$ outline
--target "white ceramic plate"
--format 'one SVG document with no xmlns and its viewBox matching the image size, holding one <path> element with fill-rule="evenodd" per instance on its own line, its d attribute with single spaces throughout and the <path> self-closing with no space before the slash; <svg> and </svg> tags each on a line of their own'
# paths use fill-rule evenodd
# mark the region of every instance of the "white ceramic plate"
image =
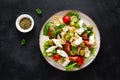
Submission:
<svg viewBox="0 0 120 80">
<path fill-rule="evenodd" d="M 86 59 L 84 63 L 80 68 L 75 68 L 70 71 L 74 71 L 82 69 L 88 66 L 96 57 L 98 53 L 100 46 L 100 36 L 99 31 L 96 25 L 92 19 L 83 13 L 79 11 L 78 11 L 80 15 L 81 20 L 83 20 L 83 22 L 84 22 L 88 25 L 93 25 L 94 26 L 93 30 L 96 34 L 96 37 L 97 47 L 96 47 L 94 55 L 91 55 L 88 59 L 87 57 L 87 61 Z M 71 11 L 77 11 L 75 10 L 64 10 L 59 12 L 58 12 L 51 16 L 45 23 L 42 28 L 40 32 L 39 40 L 39 44 L 41 52 L 43 52 L 43 48 L 44 42 L 48 40 L 49 38 L 48 37 L 43 35 L 43 30 L 46 23 L 50 21 L 53 21 L 53 16 L 59 16 L 61 18 L 67 13 Z M 46 56 L 44 56 L 45 60 L 54 67 L 60 70 L 65 71 L 66 71 L 66 68 L 64 67 L 60 64 L 56 62 L 51 58 Z"/>
</svg>

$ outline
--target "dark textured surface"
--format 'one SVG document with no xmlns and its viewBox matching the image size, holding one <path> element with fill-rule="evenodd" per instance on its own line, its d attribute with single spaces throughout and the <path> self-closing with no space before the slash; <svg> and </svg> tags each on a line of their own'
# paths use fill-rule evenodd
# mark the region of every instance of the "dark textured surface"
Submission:
<svg viewBox="0 0 120 80">
<path fill-rule="evenodd" d="M 118 52 L 120 48 L 120 35 L 119 37 L 120 31 L 120 0 L 0 0 L 0 80 L 120 80 L 119 78 L 120 72 L 120 52 Z M 53 14 L 59 11 L 66 9 L 73 9 L 82 11 L 93 19 L 97 25 L 101 35 L 101 47 L 98 55 L 94 61 L 89 66 L 82 70 L 75 72 L 64 72 L 56 69 L 47 63 L 40 52 L 39 47 L 39 33 L 44 22 Z M 21 33 L 16 29 L 15 24 L 16 17 L 23 13 L 28 13 L 34 18 L 35 24 L 34 28 L 30 33 L 24 34 Z M 42 16 L 38 16 L 35 12 L 36 7 L 37 8 L 41 8 L 43 12 Z M 27 39 L 27 44 L 24 46 L 20 46 L 20 42 L 23 38 Z"/>
</svg>

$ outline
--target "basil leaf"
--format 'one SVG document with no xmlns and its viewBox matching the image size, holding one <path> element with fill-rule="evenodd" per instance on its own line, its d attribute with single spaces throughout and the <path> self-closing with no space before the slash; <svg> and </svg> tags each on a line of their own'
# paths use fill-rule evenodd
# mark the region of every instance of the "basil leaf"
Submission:
<svg viewBox="0 0 120 80">
<path fill-rule="evenodd" d="M 69 41 L 71 37 L 70 34 L 70 32 L 68 32 L 68 34 L 66 36 L 66 40 Z"/>
<path fill-rule="evenodd" d="M 80 27 L 79 22 L 77 22 L 75 26 L 76 26 L 77 29 L 81 28 Z"/>
<path fill-rule="evenodd" d="M 52 34 L 52 37 L 55 37 L 59 32 L 60 34 L 60 29 L 55 30 Z"/>
<path fill-rule="evenodd" d="M 79 13 L 76 11 L 70 11 L 72 12 L 69 12 L 65 15 L 73 16 L 77 16 L 75 17 L 79 18 Z"/>
<path fill-rule="evenodd" d="M 21 44 L 22 46 L 26 44 L 26 39 L 22 39 L 21 42 Z"/>
<path fill-rule="evenodd" d="M 43 46 L 43 50 L 42 54 L 45 56 L 47 54 L 46 51 L 49 47 L 50 46 L 48 41 L 46 41 Z"/>
<path fill-rule="evenodd" d="M 85 30 L 87 30 L 87 26 L 84 22 L 82 25 L 82 28 Z"/>
<path fill-rule="evenodd" d="M 85 32 L 89 37 L 93 32 L 91 30 L 86 30 Z"/>
<path fill-rule="evenodd" d="M 44 33 L 42 34 L 47 36 L 50 30 L 50 25 L 53 23 L 49 22 L 45 25 L 43 32 Z"/>
<path fill-rule="evenodd" d="M 36 9 L 36 13 L 40 15 L 41 13 L 42 15 L 42 10 L 38 8 Z"/>
<path fill-rule="evenodd" d="M 62 28 L 65 27 L 65 24 L 62 24 L 57 27 L 60 29 Z"/>
<path fill-rule="evenodd" d="M 66 67 L 66 71 L 68 71 L 75 67 L 77 64 L 78 63 L 73 63 L 67 66 Z"/>
<path fill-rule="evenodd" d="M 71 48 L 74 53 L 77 53 L 77 47 L 73 46 Z"/>
<path fill-rule="evenodd" d="M 89 49 L 92 55 L 93 53 L 94 55 L 95 50 L 96 49 L 92 47 L 90 48 Z"/>
</svg>

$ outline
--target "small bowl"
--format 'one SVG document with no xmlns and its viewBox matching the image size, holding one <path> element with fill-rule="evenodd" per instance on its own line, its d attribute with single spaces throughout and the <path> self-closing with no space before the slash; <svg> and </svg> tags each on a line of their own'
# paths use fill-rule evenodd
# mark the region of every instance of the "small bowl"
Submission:
<svg viewBox="0 0 120 80">
<path fill-rule="evenodd" d="M 26 14 L 22 14 L 19 16 L 18 17 L 16 20 L 16 24 L 15 22 L 16 26 L 16 27 L 20 32 L 25 33 L 29 32 L 33 29 L 34 25 L 34 21 L 32 17 L 30 15 Z M 31 23 L 31 25 L 28 29 L 24 29 L 19 25 L 20 21 L 24 18 L 26 18 L 30 19 Z"/>
</svg>

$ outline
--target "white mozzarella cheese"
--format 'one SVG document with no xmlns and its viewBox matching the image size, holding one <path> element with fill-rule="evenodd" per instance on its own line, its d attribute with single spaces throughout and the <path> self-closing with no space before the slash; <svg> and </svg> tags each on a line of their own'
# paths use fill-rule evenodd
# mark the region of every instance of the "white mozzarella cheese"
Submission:
<svg viewBox="0 0 120 80">
<path fill-rule="evenodd" d="M 46 51 L 47 52 L 51 52 L 57 48 L 57 46 L 53 46 L 49 47 Z"/>
<path fill-rule="evenodd" d="M 85 57 L 89 57 L 90 55 L 90 51 L 89 50 L 85 52 Z"/>
<path fill-rule="evenodd" d="M 77 32 L 80 36 L 84 31 L 84 29 L 82 27 L 79 29 L 77 29 Z"/>
<path fill-rule="evenodd" d="M 67 53 L 65 51 L 61 50 L 57 50 L 57 53 L 63 57 L 68 57 Z"/>
<path fill-rule="evenodd" d="M 69 26 L 66 26 L 61 29 L 65 32 L 67 32 L 69 30 Z"/>
<path fill-rule="evenodd" d="M 82 27 L 83 21 L 81 19 L 79 22 L 80 27 Z"/>
<path fill-rule="evenodd" d="M 89 40 L 90 44 L 94 44 L 95 40 L 95 37 L 93 33 L 89 38 Z"/>
<path fill-rule="evenodd" d="M 62 46 L 59 41 L 59 39 L 52 39 L 55 44 L 57 47 L 61 47 L 62 49 Z"/>
<path fill-rule="evenodd" d="M 62 65 L 63 66 L 67 66 L 70 62 L 71 61 L 67 58 L 65 58 L 65 60 Z"/>
<path fill-rule="evenodd" d="M 82 37 L 77 38 L 79 39 L 75 39 L 75 41 L 73 42 L 75 45 L 79 45 L 83 42 Z"/>
</svg>

